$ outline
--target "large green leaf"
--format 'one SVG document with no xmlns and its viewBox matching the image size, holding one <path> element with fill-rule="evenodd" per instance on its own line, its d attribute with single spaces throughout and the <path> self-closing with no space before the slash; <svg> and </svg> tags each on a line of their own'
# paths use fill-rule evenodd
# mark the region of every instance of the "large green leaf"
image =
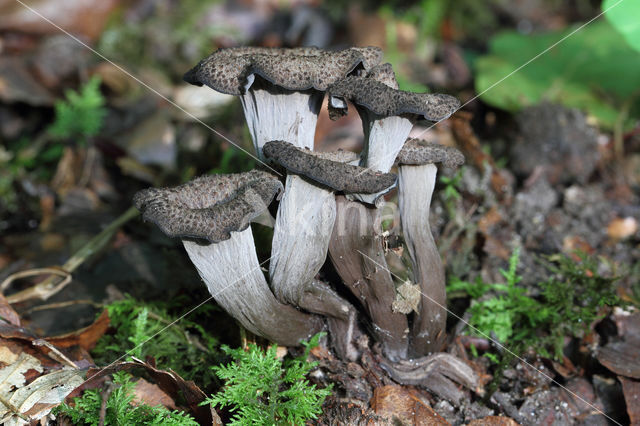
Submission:
<svg viewBox="0 0 640 426">
<path fill-rule="evenodd" d="M 604 0 L 602 4 L 602 10 L 605 11 L 605 15 L 610 22 L 625 38 L 631 47 L 640 52 L 640 1 L 636 0 Z"/>
<path fill-rule="evenodd" d="M 512 111 L 544 101 L 559 103 L 584 110 L 596 117 L 604 127 L 613 127 L 624 103 L 635 98 L 634 104 L 630 106 L 630 115 L 638 117 L 640 110 L 638 94 L 640 90 L 640 53 L 632 49 L 621 35 L 604 19 L 593 23 L 578 31 L 515 73 L 516 69 L 573 31 L 569 29 L 559 32 L 528 36 L 513 32 L 503 33 L 497 36 L 490 42 L 489 54 L 476 60 L 476 90 L 484 101 L 494 106 Z M 495 84 L 510 73 L 514 73 L 500 83 Z"/>
</svg>

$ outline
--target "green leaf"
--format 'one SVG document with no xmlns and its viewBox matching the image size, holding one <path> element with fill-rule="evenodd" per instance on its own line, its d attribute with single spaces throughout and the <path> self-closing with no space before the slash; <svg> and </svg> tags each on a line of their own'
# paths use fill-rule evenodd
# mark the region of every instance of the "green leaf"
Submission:
<svg viewBox="0 0 640 426">
<path fill-rule="evenodd" d="M 520 69 L 519 68 L 576 29 L 530 36 L 526 36 L 513 32 L 502 33 L 492 40 L 489 47 L 489 54 L 476 60 L 476 90 L 484 101 L 496 107 L 512 111 L 547 101 L 581 109 L 593 115 L 604 127 L 612 128 L 617 121 L 621 105 L 640 88 L 640 53 L 631 48 L 620 33 L 605 19 L 588 25 L 567 38 L 550 50 Z M 631 108 L 630 117 L 637 117 L 640 113 L 640 99 L 636 98 Z"/>
<path fill-rule="evenodd" d="M 604 0 L 602 4 L 602 10 L 605 11 L 605 16 L 614 27 L 618 31 L 622 34 L 631 47 L 640 52 L 640 2 L 636 0 Z"/>
<path fill-rule="evenodd" d="M 186 413 L 175 410 L 171 411 L 160 405 L 152 407 L 145 404 L 130 405 L 135 396 L 134 392 L 135 384 L 128 373 L 122 371 L 114 374 L 114 383 L 117 387 L 110 393 L 106 403 L 104 418 L 104 424 L 115 425 L 157 425 L 180 426 L 195 426 L 199 423 Z M 101 418 L 102 394 L 100 389 L 85 390 L 81 397 L 75 397 L 73 406 L 62 404 L 56 409 L 56 413 L 61 413 L 69 417 L 74 424 L 98 425 Z"/>
</svg>

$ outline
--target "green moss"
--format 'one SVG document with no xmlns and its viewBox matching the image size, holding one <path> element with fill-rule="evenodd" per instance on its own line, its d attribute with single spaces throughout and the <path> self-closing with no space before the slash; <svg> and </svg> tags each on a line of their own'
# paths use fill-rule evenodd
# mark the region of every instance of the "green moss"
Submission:
<svg viewBox="0 0 640 426">
<path fill-rule="evenodd" d="M 228 407 L 233 414 L 230 425 L 249 425 L 302 424 L 309 419 L 315 419 L 320 414 L 323 401 L 331 393 L 330 388 L 318 389 L 306 380 L 307 375 L 318 363 L 306 361 L 310 350 L 318 344 L 321 332 L 307 343 L 303 342 L 306 348 L 303 354 L 299 357 L 283 361 L 276 356 L 276 345 L 272 346 L 265 351 L 252 344 L 246 352 L 243 348 L 233 349 L 223 345 L 223 351 L 233 358 L 233 362 L 226 365 L 212 367 L 219 378 L 225 381 L 226 385 L 221 391 L 207 399 L 203 404 L 211 404 L 218 407 Z"/>
<path fill-rule="evenodd" d="M 564 337 L 583 337 L 589 330 L 592 323 L 603 318 L 605 312 L 602 308 L 619 303 L 614 284 L 617 278 L 604 277 L 598 274 L 598 260 L 581 254 L 577 262 L 568 256 L 558 255 L 546 257 L 543 261 L 550 277 L 539 285 L 540 293 L 536 296 L 530 295 L 527 289 L 517 285 L 522 278 L 517 274 L 519 255 L 519 249 L 515 249 L 510 259 L 508 270 L 500 270 L 507 283 L 486 283 L 479 279 L 471 283 L 453 278 L 447 288 L 449 297 L 471 296 L 473 300 L 469 310 L 471 314 L 469 333 L 485 337 L 492 337 L 507 345 L 510 350 L 519 356 L 531 347 L 542 356 L 562 360 Z"/>
<path fill-rule="evenodd" d="M 104 420 L 104 425 L 152 425 L 195 426 L 199 424 L 192 417 L 185 413 L 177 410 L 171 411 L 160 405 L 154 407 L 144 404 L 130 405 L 134 398 L 135 383 L 131 381 L 131 376 L 125 372 L 114 373 L 114 381 L 115 389 L 110 393 L 106 403 L 106 408 Z M 55 408 L 56 415 L 68 416 L 75 425 L 98 425 L 100 420 L 100 413 L 102 402 L 101 390 L 97 389 L 85 390 L 81 397 L 74 398 L 74 402 L 70 405 L 64 403 Z"/>
<path fill-rule="evenodd" d="M 159 368 L 165 369 L 171 368 L 187 380 L 194 380 L 201 387 L 206 389 L 216 381 L 215 376 L 210 372 L 209 367 L 218 363 L 220 355 L 217 349 L 218 341 L 199 324 L 183 318 L 176 322 L 177 318 L 169 313 L 167 307 L 159 303 L 146 303 L 128 296 L 123 300 L 115 302 L 107 306 L 112 332 L 104 335 L 91 352 L 97 365 L 105 365 L 120 357 L 123 353 L 141 359 L 150 356 L 154 357 Z M 209 309 L 206 305 L 199 308 L 198 311 Z"/>
</svg>

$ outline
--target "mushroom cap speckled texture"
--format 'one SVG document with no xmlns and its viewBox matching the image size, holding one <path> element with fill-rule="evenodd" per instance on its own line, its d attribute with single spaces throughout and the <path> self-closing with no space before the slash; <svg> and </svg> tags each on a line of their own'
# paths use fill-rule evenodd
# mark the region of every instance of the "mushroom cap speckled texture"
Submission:
<svg viewBox="0 0 640 426">
<path fill-rule="evenodd" d="M 367 77 L 382 83 L 391 88 L 397 90 L 399 87 L 396 78 L 395 73 L 390 63 L 383 64 L 377 65 L 369 70 L 367 74 Z"/>
<path fill-rule="evenodd" d="M 348 100 L 357 105 L 363 106 L 377 115 L 385 117 L 406 114 L 415 114 L 431 121 L 439 121 L 447 118 L 457 110 L 460 104 L 457 99 L 449 95 L 441 94 L 413 93 L 395 89 L 376 79 L 366 76 L 349 76 L 338 81 L 327 89 L 330 100 L 329 105 L 332 106 L 331 97 Z M 346 113 L 346 104 L 342 111 L 330 113 L 330 118 L 335 119 Z"/>
<path fill-rule="evenodd" d="M 360 158 L 359 154 L 351 151 L 340 149 L 333 151 L 326 152 L 312 151 L 305 148 L 303 151 L 307 154 L 314 156 L 321 159 L 341 163 L 349 163 L 357 160 Z"/>
<path fill-rule="evenodd" d="M 447 167 L 452 168 L 456 168 L 464 164 L 465 160 L 464 156 L 460 151 L 455 148 L 433 143 L 418 139 L 408 139 L 399 153 L 396 159 L 398 164 L 409 165 L 419 165 L 441 163 Z"/>
<path fill-rule="evenodd" d="M 269 173 L 261 171 L 252 171 L 244 173 L 204 176 L 179 186 L 171 188 L 151 188 L 140 191 L 134 195 L 134 204 L 143 214 L 143 220 L 155 223 L 167 235 L 172 237 L 205 239 L 213 243 L 230 239 L 230 232 L 245 230 L 249 225 L 250 221 L 259 215 L 283 189 L 281 182 Z"/>
<path fill-rule="evenodd" d="M 297 148 L 292 144 L 282 141 L 271 141 L 264 144 L 263 151 L 265 156 L 286 168 L 290 172 L 301 175 L 335 190 L 347 193 L 376 193 L 384 190 L 395 184 L 397 176 L 391 173 L 384 173 L 361 167 L 325 159 L 309 153 L 309 151 Z"/>
<path fill-rule="evenodd" d="M 235 95 L 243 94 L 247 85 L 251 83 L 250 76 L 256 74 L 273 84 L 289 90 L 305 90 L 313 88 L 322 91 L 326 90 L 329 85 L 344 77 L 361 64 L 365 71 L 378 64 L 382 57 L 382 50 L 376 47 L 351 48 L 333 52 L 311 47 L 287 49 L 280 48 L 241 47 L 235 48 L 219 49 L 201 61 L 183 76 L 186 82 L 200 86 L 204 84 L 219 92 Z"/>
</svg>

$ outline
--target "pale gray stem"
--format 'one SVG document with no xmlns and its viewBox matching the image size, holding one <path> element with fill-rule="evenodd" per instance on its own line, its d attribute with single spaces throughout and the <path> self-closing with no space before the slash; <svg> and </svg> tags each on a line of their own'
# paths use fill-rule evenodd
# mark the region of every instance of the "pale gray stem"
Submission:
<svg viewBox="0 0 640 426">
<path fill-rule="evenodd" d="M 277 214 L 272 243 L 272 258 L 269 267 L 270 280 L 274 293 L 281 301 L 296 304 L 300 301 L 306 285 L 310 284 L 324 262 L 335 218 L 335 198 L 332 191 L 308 182 L 298 175 L 288 175 L 286 179 L 285 192 L 280 202 Z"/>
<path fill-rule="evenodd" d="M 443 308 L 446 304 L 445 277 L 442 262 L 430 229 L 429 220 L 429 211 L 437 173 L 437 167 L 431 164 L 413 166 L 407 165 L 400 165 L 398 169 L 398 197 L 402 230 L 405 242 L 412 261 L 414 278 L 420 286 L 422 296 L 419 311 L 414 320 L 411 333 L 410 355 L 414 357 L 428 355 L 441 350 L 445 338 L 446 312 Z"/>
<path fill-rule="evenodd" d="M 294 144 L 299 147 L 313 149 L 316 124 L 324 93 L 312 89 L 304 91 L 291 91 L 275 86 L 256 82 L 245 94 L 240 97 L 247 123 L 258 157 L 263 161 L 262 148 L 266 142 L 274 140 L 283 140 Z"/>
<path fill-rule="evenodd" d="M 398 153 L 401 149 L 407 138 L 414 124 L 407 118 L 399 116 L 381 117 L 363 108 L 358 108 L 362 120 L 365 139 L 365 144 L 361 159 L 360 165 L 369 169 L 384 172 L 389 172 L 394 163 Z M 371 204 L 379 203 L 383 201 L 381 197 L 384 193 L 388 192 L 391 188 L 385 190 L 375 194 L 351 194 L 348 198 Z"/>
<path fill-rule="evenodd" d="M 297 345 L 302 339 L 307 339 L 322 329 L 324 323 L 320 317 L 303 313 L 292 307 L 281 303 L 274 297 L 266 281 L 257 258 L 251 228 L 238 232 L 232 232 L 230 239 L 214 244 L 204 243 L 184 239 L 183 244 L 189 256 L 216 302 L 247 329 L 253 333 L 283 345 Z"/>
<path fill-rule="evenodd" d="M 288 175 L 286 179 L 286 190 L 280 203 L 276 219 L 272 244 L 272 256 L 269 268 L 271 287 L 278 300 L 312 312 L 332 317 L 332 327 L 350 331 L 353 327 L 354 310 L 352 306 L 324 283 L 313 280 L 326 259 L 329 242 L 334 224 L 336 212 L 334 192 L 309 182 L 297 175 Z M 336 349 L 341 356 L 353 357 L 349 335 L 334 336 Z"/>
</svg>

